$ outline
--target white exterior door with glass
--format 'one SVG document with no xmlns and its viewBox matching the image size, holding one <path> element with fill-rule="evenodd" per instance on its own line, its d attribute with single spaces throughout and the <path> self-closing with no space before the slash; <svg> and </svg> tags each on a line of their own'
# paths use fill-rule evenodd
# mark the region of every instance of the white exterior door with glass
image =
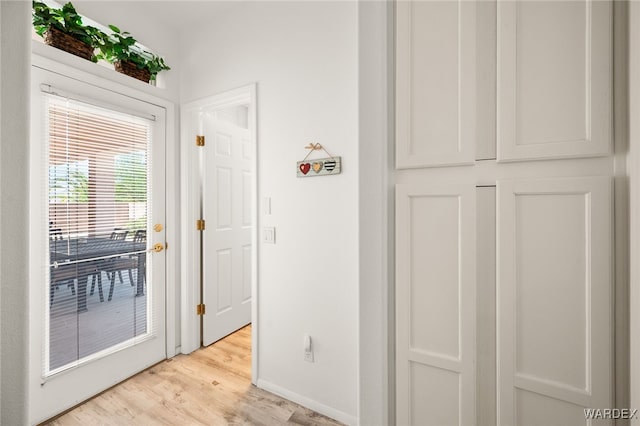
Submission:
<svg viewBox="0 0 640 426">
<path fill-rule="evenodd" d="M 161 107 L 33 66 L 32 78 L 31 201 L 31 234 L 30 418 L 32 422 L 40 422 L 108 388 L 166 357 L 165 306 L 165 109 Z"/>
</svg>

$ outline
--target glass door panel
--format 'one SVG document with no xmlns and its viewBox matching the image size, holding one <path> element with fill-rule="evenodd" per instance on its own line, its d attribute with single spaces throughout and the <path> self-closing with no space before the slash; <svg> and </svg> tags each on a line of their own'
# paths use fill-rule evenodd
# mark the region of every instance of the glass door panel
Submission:
<svg viewBox="0 0 640 426">
<path fill-rule="evenodd" d="M 49 239 L 48 364 L 43 367 L 46 375 L 72 366 L 89 357 L 99 356 L 127 345 L 134 344 L 153 330 L 147 314 L 147 295 L 145 291 L 148 218 L 148 186 L 150 170 L 149 157 L 151 121 L 128 114 L 97 107 L 67 98 L 51 95 L 46 97 L 48 124 L 48 212 Z"/>
</svg>

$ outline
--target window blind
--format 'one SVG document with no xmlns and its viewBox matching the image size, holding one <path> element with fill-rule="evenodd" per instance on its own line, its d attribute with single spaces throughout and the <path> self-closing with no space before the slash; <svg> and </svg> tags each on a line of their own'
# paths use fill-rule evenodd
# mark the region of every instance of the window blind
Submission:
<svg viewBox="0 0 640 426">
<path fill-rule="evenodd" d="M 146 256 L 151 203 L 152 169 L 149 156 L 152 139 L 151 121 L 135 115 L 56 95 L 44 94 L 47 120 L 48 172 L 47 188 L 48 206 L 48 267 L 44 274 L 48 297 L 44 308 L 46 312 L 43 376 L 47 377 L 137 343 L 152 336 L 155 330 L 150 303 L 150 256 Z"/>
</svg>

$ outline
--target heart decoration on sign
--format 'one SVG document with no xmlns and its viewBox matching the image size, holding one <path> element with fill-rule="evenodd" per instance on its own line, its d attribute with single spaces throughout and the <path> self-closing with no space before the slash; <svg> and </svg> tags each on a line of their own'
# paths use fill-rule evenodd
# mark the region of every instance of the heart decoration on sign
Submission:
<svg viewBox="0 0 640 426">
<path fill-rule="evenodd" d="M 309 171 L 311 166 L 310 163 L 304 163 L 299 165 L 300 170 L 305 176 Z"/>
<path fill-rule="evenodd" d="M 325 169 L 329 171 L 333 171 L 336 166 L 336 161 L 331 160 L 329 161 L 325 161 L 324 164 Z"/>
<path fill-rule="evenodd" d="M 323 163 L 321 162 L 315 162 L 312 164 L 312 168 L 315 173 L 319 173 L 321 170 L 323 166 Z"/>
</svg>

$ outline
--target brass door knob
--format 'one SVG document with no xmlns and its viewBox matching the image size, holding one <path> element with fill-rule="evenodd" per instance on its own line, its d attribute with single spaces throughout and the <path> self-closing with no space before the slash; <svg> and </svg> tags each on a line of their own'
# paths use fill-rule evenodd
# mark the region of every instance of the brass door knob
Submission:
<svg viewBox="0 0 640 426">
<path fill-rule="evenodd" d="M 157 224 L 155 224 L 153 228 L 155 232 L 161 232 L 163 229 L 163 225 L 159 223 Z"/>
<path fill-rule="evenodd" d="M 160 243 L 156 243 L 155 245 L 154 243 L 153 250 L 154 252 L 158 253 L 164 250 L 164 245 Z"/>
</svg>

